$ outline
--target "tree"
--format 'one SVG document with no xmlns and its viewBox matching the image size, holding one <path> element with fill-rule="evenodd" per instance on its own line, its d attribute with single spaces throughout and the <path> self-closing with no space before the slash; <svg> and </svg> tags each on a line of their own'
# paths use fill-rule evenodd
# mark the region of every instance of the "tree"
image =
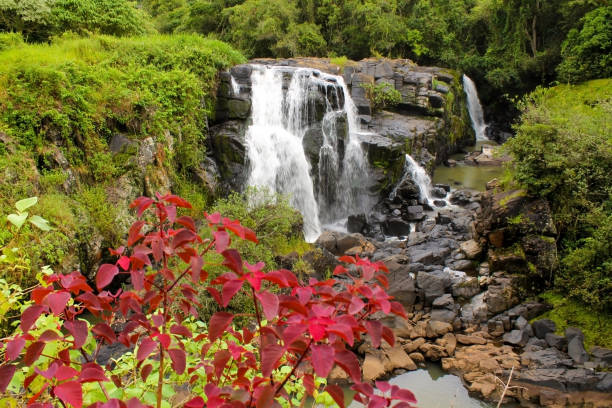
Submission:
<svg viewBox="0 0 612 408">
<path fill-rule="evenodd" d="M 561 54 L 563 59 L 557 70 L 560 80 L 572 83 L 598 78 L 607 78 L 612 76 L 612 6 L 598 8 L 586 14 L 581 20 L 581 29 L 571 29 L 566 39 L 563 43 Z"/>
</svg>

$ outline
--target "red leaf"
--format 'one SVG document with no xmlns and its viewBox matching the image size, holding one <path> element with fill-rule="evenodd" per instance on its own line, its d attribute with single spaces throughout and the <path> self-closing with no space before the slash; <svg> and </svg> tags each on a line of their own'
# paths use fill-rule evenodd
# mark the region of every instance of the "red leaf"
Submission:
<svg viewBox="0 0 612 408">
<path fill-rule="evenodd" d="M 104 338 L 107 342 L 111 344 L 116 341 L 116 335 L 114 331 L 108 324 L 102 323 L 98 323 L 91 329 L 92 333 L 99 337 Z"/>
<path fill-rule="evenodd" d="M 196 231 L 196 227 L 194 222 L 192 218 L 188 216 L 182 216 L 176 219 L 176 223 L 177 223 L 195 232 Z"/>
<path fill-rule="evenodd" d="M 96 285 L 99 291 L 101 290 L 112 282 L 113 278 L 120 272 L 117 266 L 112 264 L 102 264 L 99 269 L 96 278 Z"/>
<path fill-rule="evenodd" d="M 154 201 L 151 198 L 142 196 L 133 201 L 130 205 L 129 207 L 131 208 L 138 207 L 138 216 L 140 217 L 145 210 L 152 205 Z"/>
<path fill-rule="evenodd" d="M 391 386 L 388 382 L 384 381 L 376 381 L 375 383 L 377 388 L 382 392 L 384 393 L 388 392 L 391 388 Z"/>
<path fill-rule="evenodd" d="M 37 304 L 41 304 L 44 298 L 50 293 L 54 290 L 52 285 L 51 285 L 47 287 L 40 287 L 40 286 L 33 289 L 31 295 L 31 299 Z"/>
<path fill-rule="evenodd" d="M 385 341 L 391 346 L 393 347 L 395 343 L 395 337 L 393 331 L 388 327 L 383 325 L 382 330 L 382 336 Z"/>
<path fill-rule="evenodd" d="M 129 267 L 130 263 L 130 258 L 126 256 L 121 256 L 116 263 L 118 265 L 125 271 L 127 271 Z"/>
<path fill-rule="evenodd" d="M 153 368 L 152 364 L 148 364 L 144 366 L 141 371 L 141 377 L 143 381 L 147 381 L 146 380 L 150 374 Z"/>
<path fill-rule="evenodd" d="M 228 249 L 224 251 L 223 250 L 222 254 L 225 259 L 223 265 L 235 272 L 239 275 L 243 275 L 243 265 L 241 257 L 238 251 L 234 249 Z"/>
<path fill-rule="evenodd" d="M 198 256 L 194 256 L 190 258 L 190 262 L 192 281 L 195 283 L 199 282 L 205 279 L 206 278 L 202 279 L 203 275 L 202 272 L 202 268 L 204 263 L 202 257 Z"/>
<path fill-rule="evenodd" d="M 73 378 L 79 374 L 79 372 L 73 368 L 69 366 L 64 365 L 59 367 L 55 375 L 55 377 L 57 381 L 63 381 L 68 379 Z"/>
<path fill-rule="evenodd" d="M 18 336 L 12 340 L 7 343 L 6 350 L 6 356 L 8 361 L 16 360 L 19 356 L 22 350 L 25 345 L 25 340 L 22 336 Z"/>
<path fill-rule="evenodd" d="M 350 325 L 340 323 L 336 323 L 328 326 L 327 331 L 335 334 L 339 336 L 351 346 L 353 346 L 354 341 L 354 337 L 352 329 Z"/>
<path fill-rule="evenodd" d="M 222 302 L 221 296 L 219 292 L 216 288 L 212 287 L 207 287 L 206 289 L 209 293 L 219 305 L 223 303 Z"/>
<path fill-rule="evenodd" d="M 391 396 L 392 398 L 404 401 L 411 403 L 417 403 L 417 401 L 415 395 L 410 391 L 406 389 L 397 388 L 393 388 L 391 392 Z"/>
<path fill-rule="evenodd" d="M 346 350 L 340 351 L 336 350 L 335 355 L 335 360 L 338 365 L 350 376 L 355 383 L 359 383 L 361 380 L 361 371 L 359 362 L 356 356 L 351 352 Z"/>
<path fill-rule="evenodd" d="M 83 400 L 82 395 L 82 385 L 75 381 L 71 381 L 56 386 L 53 390 L 55 395 L 59 398 L 65 403 L 69 404 L 76 408 L 81 408 Z"/>
<path fill-rule="evenodd" d="M 211 318 L 209 322 L 208 328 L 209 332 L 209 341 L 212 343 L 224 333 L 232 321 L 233 319 L 233 314 L 226 312 L 216 312 Z"/>
<path fill-rule="evenodd" d="M 325 344 L 319 345 L 313 345 L 311 348 L 311 362 L 313 366 L 315 372 L 318 376 L 322 378 L 326 378 L 333 367 L 334 363 L 334 357 L 335 353 L 334 349 L 331 345 Z"/>
<path fill-rule="evenodd" d="M 341 387 L 340 387 L 336 385 L 327 385 L 325 389 L 325 390 L 334 400 L 340 407 L 340 408 L 344 408 L 345 406 L 344 396 L 344 392 Z"/>
<path fill-rule="evenodd" d="M 17 366 L 12 364 L 5 364 L 0 366 L 0 394 L 5 392 L 12 379 L 17 368 Z"/>
<path fill-rule="evenodd" d="M 267 291 L 257 293 L 257 297 L 262 305 L 263 311 L 265 316 L 267 320 L 271 320 L 277 316 L 279 308 L 279 301 L 277 295 Z"/>
<path fill-rule="evenodd" d="M 269 408 L 273 406 L 275 393 L 275 388 L 269 385 L 267 385 L 261 389 L 261 390 L 258 396 L 257 394 L 256 408 Z"/>
<path fill-rule="evenodd" d="M 170 333 L 184 337 L 191 338 L 192 334 L 190 330 L 184 326 L 176 324 L 174 324 L 170 329 Z"/>
<path fill-rule="evenodd" d="M 391 312 L 406 319 L 407 317 L 404 307 L 398 302 L 394 301 L 392 301 L 391 303 L 390 301 L 391 308 Z"/>
<path fill-rule="evenodd" d="M 372 342 L 373 347 L 376 348 L 380 347 L 383 328 L 383 325 L 379 321 L 369 320 L 365 324 L 365 325 Z"/>
<path fill-rule="evenodd" d="M 187 408 L 202 408 L 206 405 L 202 397 L 198 396 L 185 403 L 184 407 Z"/>
<path fill-rule="evenodd" d="M 302 381 L 308 395 L 313 395 L 315 388 L 315 383 L 314 378 L 312 374 L 306 374 L 302 377 Z"/>
<path fill-rule="evenodd" d="M 179 207 L 191 209 L 193 207 L 192 206 L 189 202 L 182 198 L 178 196 L 170 194 L 166 195 L 160 198 L 165 201 L 173 204 Z"/>
<path fill-rule="evenodd" d="M 144 237 L 144 235 L 140 233 L 140 231 L 145 224 L 145 222 L 141 220 L 140 220 L 133 223 L 129 230 L 128 239 L 128 246 L 134 246 L 140 239 Z"/>
<path fill-rule="evenodd" d="M 262 349 L 261 364 L 261 371 L 263 376 L 266 377 L 270 376 L 273 370 L 277 368 L 277 364 L 283 355 L 285 351 L 283 347 L 277 344 L 269 344 Z"/>
<path fill-rule="evenodd" d="M 56 293 L 51 293 L 47 295 L 43 301 L 43 304 L 49 306 L 51 310 L 55 316 L 59 316 L 64 310 L 70 298 L 70 293 L 66 292 L 54 292 Z"/>
<path fill-rule="evenodd" d="M 186 356 L 185 352 L 181 349 L 168 349 L 168 353 L 170 356 L 172 363 L 172 367 L 176 373 L 176 374 L 181 375 L 185 371 L 186 365 Z"/>
<path fill-rule="evenodd" d="M 339 261 L 342 262 L 351 264 L 355 264 L 356 262 L 355 258 L 351 256 L 344 255 L 339 258 Z"/>
<path fill-rule="evenodd" d="M 79 376 L 79 381 L 82 383 L 88 382 L 109 381 L 105 374 L 104 370 L 98 364 L 94 363 L 86 363 L 82 368 L 82 370 Z"/>
<path fill-rule="evenodd" d="M 20 329 L 25 333 L 29 331 L 34 324 L 38 318 L 47 308 L 43 306 L 39 305 L 33 305 L 24 310 L 21 316 Z"/>
<path fill-rule="evenodd" d="M 365 305 L 365 303 L 357 296 L 353 296 L 349 305 L 349 309 L 348 310 L 349 314 L 353 315 L 361 311 Z"/>
<path fill-rule="evenodd" d="M 221 253 L 226 250 L 228 246 L 230 243 L 230 235 L 224 230 L 219 230 L 214 233 L 214 238 L 216 242 L 215 244 L 215 248 L 218 253 Z"/>
<path fill-rule="evenodd" d="M 32 365 L 40 356 L 45 346 L 45 342 L 38 341 L 33 343 L 27 348 L 25 357 L 24 358 L 24 363 L 28 366 Z"/>
<path fill-rule="evenodd" d="M 39 340 L 44 342 L 48 342 L 60 339 L 60 335 L 59 335 L 54 331 L 49 329 L 43 332 L 38 339 Z"/>
<path fill-rule="evenodd" d="M 234 280 L 230 280 L 226 282 L 223 286 L 222 291 L 223 307 L 227 307 L 227 306 L 233 297 L 241 288 L 243 284 L 243 280 L 235 279 Z"/>
<path fill-rule="evenodd" d="M 195 241 L 197 239 L 197 235 L 192 231 L 188 229 L 183 228 L 178 231 L 174 236 L 172 244 L 174 249 L 181 247 L 188 243 Z"/>
<path fill-rule="evenodd" d="M 228 362 L 232 356 L 229 350 L 225 349 L 217 351 L 214 356 L 213 364 L 215 371 L 215 375 L 220 379 L 226 366 Z"/>
<path fill-rule="evenodd" d="M 153 351 L 157 346 L 157 342 L 155 341 L 149 337 L 145 337 L 141 342 L 138 348 L 137 355 L 137 359 L 138 361 L 142 361 L 148 357 Z"/>
</svg>

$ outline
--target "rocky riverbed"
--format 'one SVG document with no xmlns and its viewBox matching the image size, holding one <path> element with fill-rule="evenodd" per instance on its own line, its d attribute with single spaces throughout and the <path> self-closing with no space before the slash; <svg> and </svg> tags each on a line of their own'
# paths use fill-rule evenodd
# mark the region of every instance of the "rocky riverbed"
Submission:
<svg viewBox="0 0 612 408">
<path fill-rule="evenodd" d="M 556 253 L 551 246 L 545 246 L 547 234 L 552 234 L 550 214 L 542 203 L 530 200 L 521 191 L 497 193 L 495 183 L 490 183 L 487 191 L 457 190 L 447 195 L 448 206 L 432 212 L 420 204 L 418 221 L 414 218 L 415 206 L 403 199 L 385 200 L 378 206 L 379 214 L 360 225 L 365 234 L 325 231 L 317 241 L 320 268 L 330 267 L 340 254 L 357 254 L 385 262 L 390 272 L 390 293 L 403 303 L 408 311 L 408 320 L 397 319 L 386 322 L 392 326 L 398 341 L 393 347 L 383 343 L 380 349 L 374 349 L 367 339 L 357 348 L 363 358 L 362 368 L 364 379 L 371 380 L 391 377 L 401 372 L 415 370 L 427 362 L 439 362 L 444 370 L 460 376 L 469 391 L 487 400 L 498 401 L 512 370 L 511 387 L 506 393 L 506 399 L 519 401 L 522 406 L 573 406 L 610 407 L 612 350 L 595 347 L 587 353 L 583 344 L 584 338 L 579 329 L 570 328 L 562 335 L 556 335 L 554 323 L 548 320 L 532 320 L 547 310 L 547 306 L 535 300 L 526 300 L 531 290 L 546 284 L 547 274 L 556 261 Z M 381 240 L 375 238 L 391 225 L 398 225 L 407 223 L 405 237 Z M 523 217 L 523 225 L 509 224 L 503 219 Z M 332 377 L 338 381 L 344 380 L 343 370 L 333 370 Z M 530 285 L 526 286 L 524 268 L 532 273 Z"/>
</svg>

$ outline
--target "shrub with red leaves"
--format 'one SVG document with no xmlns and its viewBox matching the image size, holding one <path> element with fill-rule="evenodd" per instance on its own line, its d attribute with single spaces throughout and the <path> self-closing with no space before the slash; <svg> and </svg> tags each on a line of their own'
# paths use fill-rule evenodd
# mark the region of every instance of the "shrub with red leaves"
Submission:
<svg viewBox="0 0 612 408">
<path fill-rule="evenodd" d="M 204 214 L 212 235 L 207 240 L 198 234 L 194 220 L 187 216 L 177 216 L 177 208 L 191 208 L 190 204 L 179 196 L 157 194 L 155 198 L 141 197 L 131 203 L 139 218 L 130 229 L 126 247 L 110 250 L 118 261 L 100 266 L 94 291 L 80 272 L 46 276 L 46 285 L 32 290 L 32 305 L 22 312 L 19 333 L 0 344 L 6 359 L 0 366 L 0 392 L 4 392 L 19 366 L 33 367 L 33 372 L 22 384 L 32 408 L 59 406 L 81 408 L 83 404 L 83 383 L 97 382 L 107 398 L 90 406 L 98 408 L 138 408 L 147 406 L 134 398 L 126 402 L 109 398 L 104 386 L 111 380 L 120 387 L 122 379 L 111 375 L 109 369 L 95 362 L 102 345 L 119 342 L 128 347 L 136 347 L 137 368 L 143 380 L 151 373 L 151 360 L 159 361 L 156 407 L 161 408 L 163 387 L 167 370 L 191 375 L 190 383 L 205 381 L 204 395 L 194 397 L 183 406 L 187 408 L 280 407 L 279 399 L 292 400 L 284 386 L 299 380 L 309 395 L 316 393 L 315 376 L 326 378 L 336 364 L 354 381 L 355 399 L 372 408 L 392 406 L 406 408 L 416 402 L 412 392 L 377 381 L 378 393 L 370 384 L 362 383 L 359 359 L 349 348 L 368 334 L 374 347 L 379 347 L 382 340 L 394 345 L 393 331 L 370 317 L 376 312 L 405 316 L 403 308 L 386 293 L 388 271 L 382 263 L 346 256 L 339 259 L 348 267 L 338 266 L 333 275 L 344 275 L 343 284 L 334 279 L 301 283 L 292 272 L 283 269 L 265 272 L 263 262 L 252 265 L 243 261 L 239 252 L 230 246 L 233 238 L 258 242 L 255 233 L 241 224 L 217 214 Z M 232 323 L 235 315 L 224 309 L 211 316 L 206 332 L 193 333 L 182 323 L 190 316 L 198 317 L 197 291 L 204 288 L 223 309 L 239 291 L 248 293 L 254 304 L 253 328 L 235 329 Z M 204 257 L 210 250 L 222 255 L 225 273 L 210 280 Z M 36 330 L 41 315 L 54 315 L 62 321 L 62 330 Z M 188 363 L 185 346 L 190 341 L 204 341 L 200 358 L 195 364 Z M 131 290 L 108 291 L 108 287 L 118 275 L 130 275 Z M 340 407 L 344 407 L 344 391 L 336 385 L 326 385 L 325 389 Z M 44 385 L 31 396 L 29 386 L 40 377 Z M 224 336 L 228 333 L 239 341 L 218 347 Z M 60 350 L 52 356 L 43 354 L 50 342 Z M 99 322 L 90 328 L 83 316 L 92 314 Z M 84 349 L 92 335 L 96 345 L 92 354 Z M 280 366 L 292 367 L 287 375 L 279 376 Z M 117 333 L 113 328 L 116 320 L 125 322 Z M 206 374 L 204 379 L 195 372 L 202 368 Z"/>
</svg>

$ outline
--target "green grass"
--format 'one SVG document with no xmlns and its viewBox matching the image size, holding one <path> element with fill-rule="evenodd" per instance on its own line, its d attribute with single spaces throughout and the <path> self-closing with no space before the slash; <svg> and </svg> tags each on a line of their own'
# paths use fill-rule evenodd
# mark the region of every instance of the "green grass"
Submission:
<svg viewBox="0 0 612 408">
<path fill-rule="evenodd" d="M 164 186 L 163 180 L 170 180 L 170 188 L 198 200 L 198 209 L 202 210 L 208 199 L 204 190 L 190 174 L 204 160 L 208 118 L 213 115 L 218 75 L 218 71 L 246 61 L 243 55 L 225 43 L 195 35 L 156 35 L 137 37 L 90 36 L 86 38 L 64 36 L 48 44 L 26 44 L 16 35 L 1 35 L 0 40 L 0 130 L 9 144 L 0 143 L 0 218 L 11 212 L 14 202 L 25 197 L 38 196 L 40 200 L 39 213 L 53 224 L 55 230 L 41 235 L 24 227 L 17 239 L 0 224 L 0 250 L 7 244 L 20 248 L 19 256 L 32 264 L 31 274 L 18 283 L 26 284 L 41 265 L 49 264 L 58 270 L 75 267 L 85 243 L 102 242 L 103 250 L 120 242 L 128 227 L 127 206 L 135 196 L 144 192 L 145 178 L 153 191 Z M 156 144 L 153 163 L 137 165 L 138 142 L 151 137 Z M 117 154 L 110 152 L 109 142 L 118 132 L 133 142 Z M 117 184 L 119 177 L 131 192 L 124 193 Z M 0 267 L 0 277 L 13 266 Z"/>
<path fill-rule="evenodd" d="M 597 312 L 587 306 L 572 299 L 558 292 L 549 291 L 541 294 L 540 297 L 553 306 L 553 309 L 538 317 L 535 320 L 546 318 L 553 320 L 556 324 L 558 334 L 563 335 L 566 327 L 570 326 L 580 328 L 583 332 L 585 336 L 585 346 L 587 350 L 596 345 L 608 348 L 612 348 L 612 316 L 604 312 Z"/>
</svg>

